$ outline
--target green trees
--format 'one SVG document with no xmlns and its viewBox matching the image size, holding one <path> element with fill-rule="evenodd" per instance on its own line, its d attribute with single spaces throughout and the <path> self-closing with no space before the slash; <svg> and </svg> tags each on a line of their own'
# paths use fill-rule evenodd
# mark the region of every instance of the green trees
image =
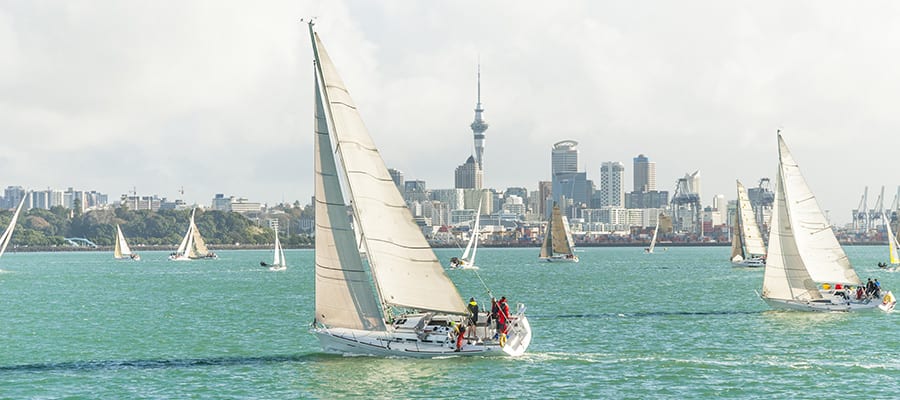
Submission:
<svg viewBox="0 0 900 400">
<path fill-rule="evenodd" d="M 82 214 L 60 207 L 55 207 L 51 210 L 35 209 L 24 211 L 20 216 L 11 244 L 15 246 L 58 246 L 65 245 L 64 237 L 82 237 L 102 246 L 112 246 L 115 241 L 116 224 L 120 225 L 131 245 L 146 245 L 177 246 L 188 227 L 191 210 L 161 210 L 157 212 L 146 210 L 131 210 L 126 207 L 101 210 L 91 210 Z M 197 209 L 195 221 L 206 242 L 211 245 L 266 245 L 274 242 L 274 233 L 265 222 L 252 221 L 237 213 Z M 277 218 L 281 227 L 282 243 L 287 246 L 311 245 L 311 238 L 306 235 L 298 235 L 285 227 L 297 226 L 296 222 L 303 212 L 303 208 L 287 206 L 286 211 L 266 218 Z M 0 211 L 0 227 L 5 227 L 11 218 L 12 211 Z"/>
</svg>

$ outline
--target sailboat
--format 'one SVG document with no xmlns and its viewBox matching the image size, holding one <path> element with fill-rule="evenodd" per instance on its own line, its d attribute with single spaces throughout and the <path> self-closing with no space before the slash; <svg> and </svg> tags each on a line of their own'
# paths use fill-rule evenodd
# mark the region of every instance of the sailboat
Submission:
<svg viewBox="0 0 900 400">
<path fill-rule="evenodd" d="M 24 194 L 12 217 L 8 226 L 0 238 L 0 258 L 4 254 L 7 247 L 11 240 L 14 229 L 17 223 L 17 220 L 27 196 Z"/>
<path fill-rule="evenodd" d="M 182 240 L 177 250 L 169 256 L 169 260 L 180 261 L 199 259 L 213 259 L 218 258 L 216 254 L 208 250 L 204 240 L 200 234 L 195 222 L 195 214 L 196 208 L 191 213 L 190 221 L 188 230 Z"/>
<path fill-rule="evenodd" d="M 428 358 L 444 356 L 497 355 L 519 356 L 526 351 L 532 336 L 524 305 L 520 304 L 509 312 L 505 333 L 485 324 L 486 313 L 479 313 L 473 336 L 478 339 L 454 343 L 454 326 L 467 322 L 468 310 L 455 285 L 450 279 L 409 212 L 332 61 L 310 23 L 309 30 L 315 62 L 315 205 L 317 214 L 315 249 L 315 318 L 311 328 L 325 352 L 344 354 Z M 360 243 L 365 249 L 365 261 L 360 253 Z"/>
<path fill-rule="evenodd" d="M 132 252 L 129 246 L 126 241 L 123 233 L 119 225 L 117 223 L 116 227 L 117 231 L 115 244 L 114 251 L 114 259 L 123 259 L 136 261 L 140 261 L 140 256 L 136 253 Z"/>
<path fill-rule="evenodd" d="M 899 264 L 900 266 L 900 256 L 898 256 L 898 249 L 900 246 L 894 233 L 891 227 L 890 221 L 885 214 L 881 214 L 885 223 L 888 238 L 889 254 L 889 260 L 887 264 L 883 268 L 889 268 L 896 269 Z"/>
<path fill-rule="evenodd" d="M 765 263 L 766 247 L 756 221 L 752 206 L 750 202 L 748 192 L 741 182 L 737 180 L 737 188 L 738 202 L 735 214 L 732 242 L 732 248 L 731 261 L 733 266 L 744 267 L 764 267 Z"/>
<path fill-rule="evenodd" d="M 645 249 L 645 253 L 649 254 L 653 254 L 657 241 L 659 226 L 659 216 L 657 216 L 657 220 L 653 233 L 651 240 L 650 246 L 649 247 Z"/>
<path fill-rule="evenodd" d="M 475 218 L 474 225 L 471 231 L 470 238 L 464 251 L 460 258 L 455 257 L 451 258 L 450 265 L 452 269 L 480 269 L 475 263 L 475 258 L 480 237 L 480 221 L 481 205 L 480 203 Z"/>
<path fill-rule="evenodd" d="M 568 262 L 577 263 L 579 260 L 578 256 L 574 254 L 574 243 L 568 223 L 567 218 L 563 216 L 558 205 L 554 204 L 551 216 L 547 225 L 546 232 L 539 257 L 542 260 L 549 262 Z"/>
<path fill-rule="evenodd" d="M 775 189 L 775 198 L 771 223 L 769 244 L 762 289 L 761 298 L 770 306 L 777 309 L 808 311 L 855 311 L 865 309 L 873 309 L 882 301 L 864 296 L 855 296 L 850 287 L 861 285 L 860 280 L 834 234 L 789 150 L 779 132 L 778 136 L 779 160 Z"/>
<path fill-rule="evenodd" d="M 286 261 L 281 243 L 279 238 L 277 228 L 275 231 L 275 245 L 273 263 L 268 266 L 270 271 L 282 271 L 287 269 Z M 261 261 L 262 266 L 266 266 L 266 264 Z"/>
</svg>

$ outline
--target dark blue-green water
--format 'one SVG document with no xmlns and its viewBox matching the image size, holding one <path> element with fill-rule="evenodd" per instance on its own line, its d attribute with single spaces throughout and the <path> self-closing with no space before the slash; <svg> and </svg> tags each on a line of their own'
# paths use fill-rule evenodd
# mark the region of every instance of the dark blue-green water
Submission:
<svg viewBox="0 0 900 400">
<path fill-rule="evenodd" d="M 272 258 L 269 251 L 223 251 L 217 261 L 169 262 L 166 252 L 144 252 L 142 262 L 117 262 L 107 253 L 6 253 L 0 264 L 0 398 L 92 398 L 115 399 L 172 398 L 240 399 L 353 398 L 712 398 L 898 398 L 900 371 L 898 364 L 900 313 L 820 314 L 770 311 L 754 292 L 761 286 L 762 270 L 733 269 L 727 260 L 730 248 L 675 248 L 645 256 L 640 248 L 587 248 L 580 252 L 580 264 L 538 264 L 537 249 L 479 249 L 480 275 L 495 293 L 526 304 L 535 336 L 527 355 L 518 359 L 484 358 L 417 360 L 324 355 L 307 327 L 313 316 L 313 251 L 287 250 L 290 268 L 284 272 L 271 272 L 257 265 Z M 880 272 L 875 264 L 886 257 L 882 247 L 847 247 L 847 252 L 862 278 L 875 277 L 900 293 L 900 274 Z M 481 284 L 472 271 L 449 271 L 463 296 L 489 300 Z M 442 261 L 458 254 L 457 250 L 436 250 Z"/>
</svg>

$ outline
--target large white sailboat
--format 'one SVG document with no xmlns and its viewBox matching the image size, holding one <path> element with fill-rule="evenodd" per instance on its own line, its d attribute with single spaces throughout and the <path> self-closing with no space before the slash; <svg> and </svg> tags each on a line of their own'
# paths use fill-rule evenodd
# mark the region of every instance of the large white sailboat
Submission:
<svg viewBox="0 0 900 400">
<path fill-rule="evenodd" d="M 875 308 L 882 301 L 862 296 L 858 299 L 849 286 L 859 286 L 861 283 L 820 208 L 783 139 L 778 133 L 779 160 L 775 189 L 775 197 L 761 298 L 773 308 L 806 311 L 854 311 Z"/>
<path fill-rule="evenodd" d="M 17 223 L 18 218 L 24 203 L 27 196 L 27 192 L 21 200 L 14 213 L 6 229 L 0 238 L 0 258 L 4 254 L 7 247 L 11 240 L 14 229 Z"/>
<path fill-rule="evenodd" d="M 742 185 L 740 181 L 737 181 L 737 193 L 738 197 L 732 239 L 732 246 L 731 261 L 733 266 L 744 267 L 765 267 L 766 247 L 759 228 L 757 224 L 754 212 L 746 188 Z"/>
<path fill-rule="evenodd" d="M 561 212 L 559 206 L 554 204 L 551 216 L 548 222 L 544 239 L 539 257 L 541 260 L 549 262 L 566 262 L 577 263 L 579 260 L 578 256 L 574 254 L 575 247 L 567 219 Z"/>
<path fill-rule="evenodd" d="M 119 225 L 117 223 L 116 227 L 117 231 L 115 244 L 114 251 L 114 259 L 121 259 L 139 261 L 141 257 L 136 253 L 132 251 L 126 241 L 123 233 Z"/>
<path fill-rule="evenodd" d="M 315 250 L 315 319 L 310 329 L 318 338 L 324 350 L 330 353 L 429 358 L 452 355 L 522 355 L 531 342 L 531 329 L 521 304 L 511 311 L 507 319 L 506 332 L 498 332 L 484 323 L 486 314 L 480 314 L 473 338 L 456 345 L 452 333 L 456 324 L 464 324 L 468 317 L 466 305 L 410 214 L 332 61 L 310 23 L 309 29 L 315 61 L 316 80 L 315 85 L 315 204 L 317 216 Z M 360 246 L 365 248 L 365 260 L 361 257 Z"/>
<path fill-rule="evenodd" d="M 478 244 L 480 240 L 480 223 L 481 205 L 480 203 L 475 218 L 474 225 L 470 233 L 470 237 L 466 247 L 461 257 L 455 257 L 451 258 L 450 265 L 451 269 L 479 269 L 475 262 Z"/>
<path fill-rule="evenodd" d="M 169 256 L 169 260 L 182 261 L 198 259 L 213 259 L 218 258 L 216 254 L 208 250 L 207 246 L 198 229 L 195 222 L 195 213 L 196 209 L 192 210 L 188 230 L 182 240 L 177 250 Z"/>
</svg>

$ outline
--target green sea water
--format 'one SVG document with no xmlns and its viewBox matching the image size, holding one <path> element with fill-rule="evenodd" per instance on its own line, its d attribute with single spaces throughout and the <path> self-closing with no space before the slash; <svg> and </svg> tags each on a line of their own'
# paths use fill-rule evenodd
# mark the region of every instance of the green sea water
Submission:
<svg viewBox="0 0 900 400">
<path fill-rule="evenodd" d="M 170 262 L 166 252 L 144 252 L 140 263 L 115 261 L 109 253 L 6 253 L 0 265 L 0 399 L 100 398 L 104 399 L 185 398 L 205 399 L 388 398 L 767 398 L 897 398 L 900 394 L 900 367 L 898 363 L 900 314 L 772 312 L 753 292 L 761 287 L 762 270 L 731 268 L 726 247 L 672 248 L 648 256 L 639 248 L 587 248 L 579 251 L 580 264 L 542 264 L 537 261 L 538 249 L 479 249 L 480 274 L 495 295 L 526 303 L 535 338 L 527 354 L 520 358 L 456 358 L 420 360 L 324 355 L 308 329 L 314 308 L 313 251 L 287 250 L 288 271 L 271 273 L 257 264 L 271 259 L 270 251 L 223 251 L 215 261 Z M 887 256 L 883 247 L 846 247 L 846 251 L 862 278 L 878 277 L 885 287 L 900 290 L 900 273 L 881 272 L 875 264 Z M 489 298 L 473 271 L 448 271 L 464 298 L 475 296 L 483 305 Z M 440 248 L 437 255 L 444 261 L 460 251 Z"/>
</svg>

